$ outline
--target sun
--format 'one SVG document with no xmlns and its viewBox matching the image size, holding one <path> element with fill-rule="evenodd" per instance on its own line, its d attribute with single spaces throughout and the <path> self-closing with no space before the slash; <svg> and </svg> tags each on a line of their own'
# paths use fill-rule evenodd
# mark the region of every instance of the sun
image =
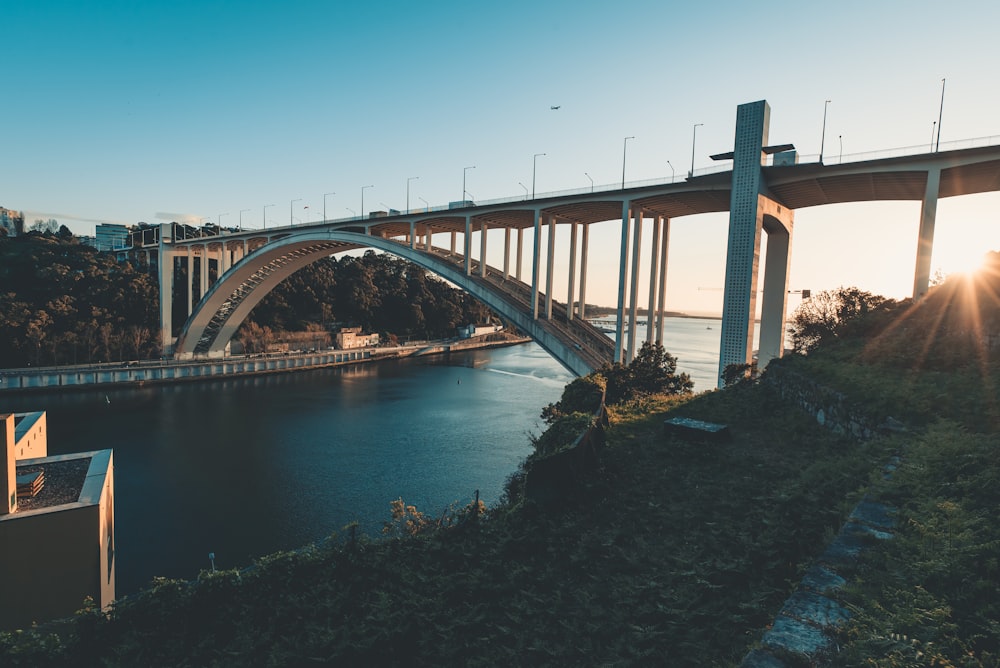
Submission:
<svg viewBox="0 0 1000 668">
<path fill-rule="evenodd" d="M 941 257 L 935 252 L 934 264 L 935 272 L 945 276 L 956 274 L 972 275 L 981 271 L 985 265 L 989 250 L 980 248 L 950 248 L 941 253 Z"/>
</svg>

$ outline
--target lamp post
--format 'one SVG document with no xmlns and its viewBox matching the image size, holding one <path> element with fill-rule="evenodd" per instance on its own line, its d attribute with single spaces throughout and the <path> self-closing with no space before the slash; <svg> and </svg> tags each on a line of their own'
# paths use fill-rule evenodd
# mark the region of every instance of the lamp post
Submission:
<svg viewBox="0 0 1000 668">
<path fill-rule="evenodd" d="M 410 210 L 410 181 L 421 178 L 418 176 L 414 176 L 412 177 L 408 177 L 406 181 L 406 213 L 409 214 Z"/>
<path fill-rule="evenodd" d="M 939 118 L 937 124 L 937 136 L 935 146 L 935 153 L 939 150 L 941 127 L 942 123 L 943 108 L 943 104 L 945 88 L 945 84 L 946 80 L 942 77 L 941 101 L 940 99 Z"/>
<path fill-rule="evenodd" d="M 594 180 L 590 177 L 589 173 L 584 172 L 585 176 L 590 180 L 591 186 L 591 191 L 593 194 L 594 190 Z"/>
<path fill-rule="evenodd" d="M 622 189 L 624 190 L 625 186 L 626 164 L 627 144 L 628 140 L 636 138 L 633 136 L 629 136 L 624 138 L 623 147 L 623 156 L 622 179 Z"/>
<path fill-rule="evenodd" d="M 546 153 L 536 153 L 533 157 L 533 167 L 532 190 L 532 199 L 535 199 L 536 169 L 537 167 L 537 157 L 546 155 Z"/>
<path fill-rule="evenodd" d="M 529 192 L 527 187 L 521 182 L 517 183 L 524 189 L 525 193 L 525 198 L 524 196 L 525 202 L 528 198 Z"/>
<path fill-rule="evenodd" d="M 293 207 L 294 203 L 298 201 L 303 201 L 301 200 L 303 199 L 299 198 L 298 199 L 294 199 L 290 201 L 290 227 L 291 225 L 292 227 L 294 218 L 293 213 Z"/>
<path fill-rule="evenodd" d="M 239 211 L 239 215 L 240 219 L 239 226 L 241 232 L 243 228 L 242 223 L 243 213 L 246 212 L 250 211 L 250 209 L 244 209 Z"/>
<path fill-rule="evenodd" d="M 221 217 L 225 215 L 230 215 L 228 214 L 230 213 L 226 212 L 224 213 L 218 214 L 218 232 L 221 236 L 222 233 L 221 222 Z"/>
<path fill-rule="evenodd" d="M 365 185 L 367 186 L 362 186 L 361 191 L 361 205 L 360 209 L 362 219 L 364 216 L 364 193 L 365 189 L 373 187 L 373 185 Z"/>
<path fill-rule="evenodd" d="M 842 135 L 838 135 L 838 137 L 840 149 L 838 161 L 838 165 L 842 163 L 843 148 L 842 139 Z"/>
<path fill-rule="evenodd" d="M 326 200 L 327 196 L 336 194 L 334 191 L 329 193 L 324 193 L 323 198 L 323 217 L 324 223 L 327 219 L 327 215 Z"/>
<path fill-rule="evenodd" d="M 672 174 L 671 179 L 672 184 L 675 180 L 675 169 L 670 160 L 667 160 L 667 164 L 671 169 Z"/>
<path fill-rule="evenodd" d="M 272 204 L 270 205 L 264 205 L 262 209 L 263 221 L 263 229 L 266 229 L 266 210 L 268 207 L 272 207 L 276 205 Z"/>
<path fill-rule="evenodd" d="M 425 204 L 425 208 L 429 213 L 430 207 L 430 206 L 428 202 L 423 198 L 418 196 L 418 200 L 419 199 Z"/>
<path fill-rule="evenodd" d="M 821 138 L 821 148 L 820 152 L 819 161 L 822 165 L 823 159 L 825 140 L 825 131 L 827 115 L 827 108 L 831 100 L 827 99 L 824 104 L 824 110 L 822 131 Z"/>
<path fill-rule="evenodd" d="M 345 207 L 345 209 L 351 212 L 354 217 L 357 217 L 357 212 L 349 207 Z"/>
<path fill-rule="evenodd" d="M 693 126 L 692 150 L 691 163 L 691 169 L 689 173 L 689 178 L 693 178 L 694 170 L 695 152 L 696 132 L 698 127 L 703 125 L 703 123 L 698 123 Z"/>
<path fill-rule="evenodd" d="M 475 169 L 477 166 L 468 166 L 463 168 L 463 177 L 462 202 L 467 201 L 466 198 L 467 191 L 466 190 L 466 174 L 469 169 Z"/>
</svg>

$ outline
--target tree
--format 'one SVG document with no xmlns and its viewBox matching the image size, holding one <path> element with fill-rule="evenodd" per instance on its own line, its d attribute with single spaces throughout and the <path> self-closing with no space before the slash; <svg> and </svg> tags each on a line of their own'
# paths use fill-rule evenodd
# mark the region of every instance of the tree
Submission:
<svg viewBox="0 0 1000 668">
<path fill-rule="evenodd" d="M 46 220 L 36 219 L 30 228 L 31 231 L 46 233 L 46 232 L 54 234 L 59 230 L 59 223 L 54 219 L 50 219 Z"/>
<path fill-rule="evenodd" d="M 856 287 L 842 287 L 835 290 L 825 291 L 813 294 L 809 299 L 803 301 L 793 315 L 789 328 L 789 332 L 794 352 L 807 353 L 816 349 L 820 344 L 840 338 L 848 328 L 866 314 L 887 309 L 895 305 L 895 301 L 862 290 Z"/>
<path fill-rule="evenodd" d="M 560 400 L 554 404 L 548 404 L 542 411 L 541 416 L 548 424 L 552 424 L 562 417 L 574 413 L 594 414 L 600 406 L 604 394 L 607 380 L 599 373 L 592 373 L 585 376 L 576 378 L 564 387 Z"/>
</svg>

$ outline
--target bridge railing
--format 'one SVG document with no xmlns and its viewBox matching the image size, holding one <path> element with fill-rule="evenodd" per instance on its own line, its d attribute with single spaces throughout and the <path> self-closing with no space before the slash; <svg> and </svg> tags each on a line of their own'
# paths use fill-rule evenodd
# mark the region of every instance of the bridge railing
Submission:
<svg viewBox="0 0 1000 668">
<path fill-rule="evenodd" d="M 847 154 L 839 154 L 823 153 L 823 164 L 830 165 L 852 163 L 889 158 L 921 155 L 948 151 L 987 147 L 1000 145 L 1000 134 L 985 137 L 956 140 L 941 143 L 936 151 L 934 143 L 926 143 L 918 145 Z M 799 155 L 799 161 L 803 163 L 814 162 L 819 162 L 819 154 Z"/>
<path fill-rule="evenodd" d="M 472 202 L 472 208 L 518 203 L 522 202 L 526 204 L 545 199 L 603 193 L 685 182 L 688 178 L 688 172 L 679 173 L 673 172 L 669 177 L 665 177 L 634 181 L 618 182 L 607 184 L 595 184 L 577 188 L 537 193 L 533 198 L 527 195 L 517 195 Z M 827 152 L 823 154 L 823 163 L 827 165 L 843 164 L 895 157 L 919 155 L 938 152 L 1000 145 L 1000 134 L 985 137 L 956 140 L 941 143 L 936 152 L 933 143 L 847 154 Z M 232 234 L 263 231 L 268 232 L 283 230 L 300 229 L 307 226 L 357 222 L 374 222 L 382 220 L 363 213 L 360 215 L 297 225 L 285 225 L 263 229 L 246 227 L 241 230 L 226 228 L 197 237 L 175 240 L 204 239 Z M 695 169 L 692 176 L 699 177 L 728 171 L 733 168 L 730 159 L 711 166 Z M 410 209 L 401 215 L 463 211 L 446 204 Z M 799 154 L 798 162 L 803 164 L 819 162 L 820 154 Z M 764 164 L 768 166 L 773 165 L 774 156 L 768 156 Z"/>
</svg>

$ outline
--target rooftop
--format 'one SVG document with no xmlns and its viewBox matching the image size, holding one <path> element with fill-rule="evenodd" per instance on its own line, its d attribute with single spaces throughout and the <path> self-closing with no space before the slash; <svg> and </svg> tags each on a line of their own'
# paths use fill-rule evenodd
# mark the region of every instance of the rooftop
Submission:
<svg viewBox="0 0 1000 668">
<path fill-rule="evenodd" d="M 28 464 L 19 464 L 16 468 L 17 477 L 42 471 L 44 475 L 44 485 L 35 497 L 18 497 L 18 512 L 43 509 L 79 501 L 91 462 L 91 456 L 78 458 L 52 461 L 50 458 L 27 460 Z"/>
</svg>

